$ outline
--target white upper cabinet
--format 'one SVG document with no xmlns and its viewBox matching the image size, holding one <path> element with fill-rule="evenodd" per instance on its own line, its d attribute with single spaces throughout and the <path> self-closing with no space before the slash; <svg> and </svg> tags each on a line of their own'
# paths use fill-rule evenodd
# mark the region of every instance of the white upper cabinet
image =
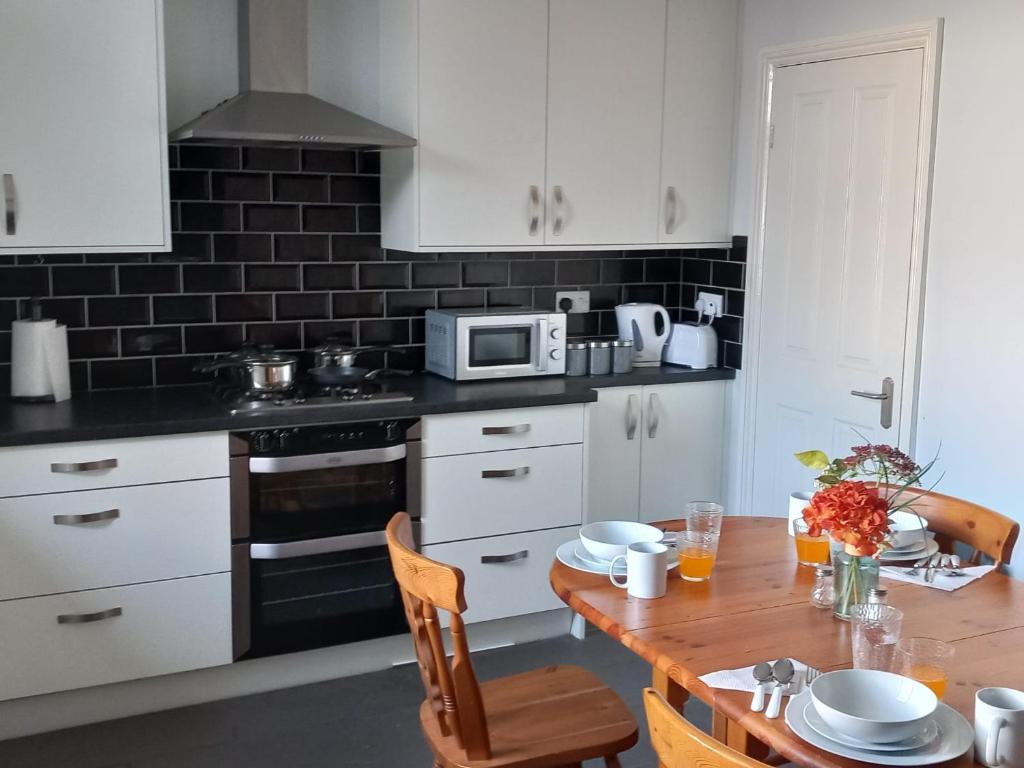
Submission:
<svg viewBox="0 0 1024 768">
<path fill-rule="evenodd" d="M 736 0 L 668 0 L 668 9 L 664 104 L 664 125 L 662 135 L 659 242 L 688 244 L 730 241 L 729 210 L 738 9 Z"/>
<path fill-rule="evenodd" d="M 655 242 L 658 216 L 658 178 L 660 161 L 666 6 L 665 0 L 550 0 L 547 174 L 548 206 L 547 245 L 641 244 Z"/>
<path fill-rule="evenodd" d="M 0 138 L 0 253 L 22 253 L 165 250 L 170 248 L 166 129 L 164 107 L 162 4 L 157 0 L 91 0 L 87 3 L 62 0 L 6 0 L 0 23 L 0 92 L 4 102 Z"/>
<path fill-rule="evenodd" d="M 545 144 L 546 73 L 548 0 L 429 0 L 420 7 L 419 194 L 420 198 L 419 243 L 424 246 L 532 245 L 542 243 Z"/>
<path fill-rule="evenodd" d="M 417 148 L 382 152 L 382 238 L 384 247 L 405 250 L 550 250 L 586 248 L 662 247 L 666 244 L 727 243 L 737 14 L 737 0 L 380 0 L 380 93 L 373 78 L 345 79 L 346 89 L 356 91 L 359 103 L 380 104 L 376 119 L 418 138 Z"/>
</svg>

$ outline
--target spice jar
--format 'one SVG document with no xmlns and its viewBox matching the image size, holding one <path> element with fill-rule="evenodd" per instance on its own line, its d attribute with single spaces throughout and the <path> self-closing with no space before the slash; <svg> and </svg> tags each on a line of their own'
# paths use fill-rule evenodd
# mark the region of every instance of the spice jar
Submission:
<svg viewBox="0 0 1024 768">
<path fill-rule="evenodd" d="M 811 591 L 810 597 L 810 601 L 813 606 L 820 609 L 832 610 L 834 601 L 833 566 L 820 566 L 815 569 L 815 583 Z"/>
<path fill-rule="evenodd" d="M 588 371 L 590 375 L 606 375 L 611 373 L 611 343 L 606 341 L 593 341 L 588 343 L 589 351 L 589 358 Z"/>
<path fill-rule="evenodd" d="M 566 343 L 566 376 L 583 376 L 587 374 L 588 370 L 588 344 L 580 342 Z"/>
<path fill-rule="evenodd" d="M 887 604 L 887 588 L 879 586 L 867 589 L 866 603 L 870 604 Z"/>
<path fill-rule="evenodd" d="M 612 373 L 617 374 L 631 373 L 633 367 L 633 342 L 630 340 L 619 340 L 611 342 L 612 360 Z"/>
</svg>

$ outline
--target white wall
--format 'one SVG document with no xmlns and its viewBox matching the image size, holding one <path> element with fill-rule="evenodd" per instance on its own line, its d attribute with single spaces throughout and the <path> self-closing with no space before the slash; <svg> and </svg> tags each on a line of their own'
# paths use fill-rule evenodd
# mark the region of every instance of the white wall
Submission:
<svg viewBox="0 0 1024 768">
<path fill-rule="evenodd" d="M 946 472 L 938 490 L 977 501 L 1024 522 L 1024 502 L 1017 463 L 1024 431 L 1024 356 L 1020 339 L 1024 329 L 1024 256 L 1016 228 L 1024 214 L 1024 90 L 1020 76 L 1024 69 L 1024 1 L 1010 0 L 745 0 L 741 24 L 741 84 L 734 200 L 734 233 L 750 235 L 755 193 L 756 126 L 759 91 L 759 51 L 764 47 L 945 17 L 928 262 L 916 458 L 929 459 L 941 447 L 940 468 Z M 1024 573 L 1024 546 L 1020 544 L 1014 559 L 1017 574 Z M 985 312 L 969 308 L 984 302 Z"/>
</svg>

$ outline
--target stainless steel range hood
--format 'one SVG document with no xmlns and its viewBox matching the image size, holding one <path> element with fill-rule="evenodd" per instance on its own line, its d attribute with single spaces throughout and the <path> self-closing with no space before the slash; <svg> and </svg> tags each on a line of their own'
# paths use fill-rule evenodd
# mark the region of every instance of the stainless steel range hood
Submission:
<svg viewBox="0 0 1024 768">
<path fill-rule="evenodd" d="M 292 145 L 321 145 L 339 148 L 381 149 L 416 146 L 416 139 L 308 94 L 307 9 L 305 0 L 239 0 L 239 95 L 227 100 L 170 133 L 170 141 L 214 143 L 246 143 Z"/>
</svg>

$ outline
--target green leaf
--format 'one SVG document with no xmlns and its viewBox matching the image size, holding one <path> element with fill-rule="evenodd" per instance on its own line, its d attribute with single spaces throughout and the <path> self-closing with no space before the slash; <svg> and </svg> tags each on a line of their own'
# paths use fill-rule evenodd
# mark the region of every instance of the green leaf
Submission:
<svg viewBox="0 0 1024 768">
<path fill-rule="evenodd" d="M 799 452 L 795 454 L 796 459 L 801 462 L 804 466 L 817 470 L 822 470 L 828 468 L 830 463 L 828 457 L 824 452 L 817 450 Z"/>
</svg>

